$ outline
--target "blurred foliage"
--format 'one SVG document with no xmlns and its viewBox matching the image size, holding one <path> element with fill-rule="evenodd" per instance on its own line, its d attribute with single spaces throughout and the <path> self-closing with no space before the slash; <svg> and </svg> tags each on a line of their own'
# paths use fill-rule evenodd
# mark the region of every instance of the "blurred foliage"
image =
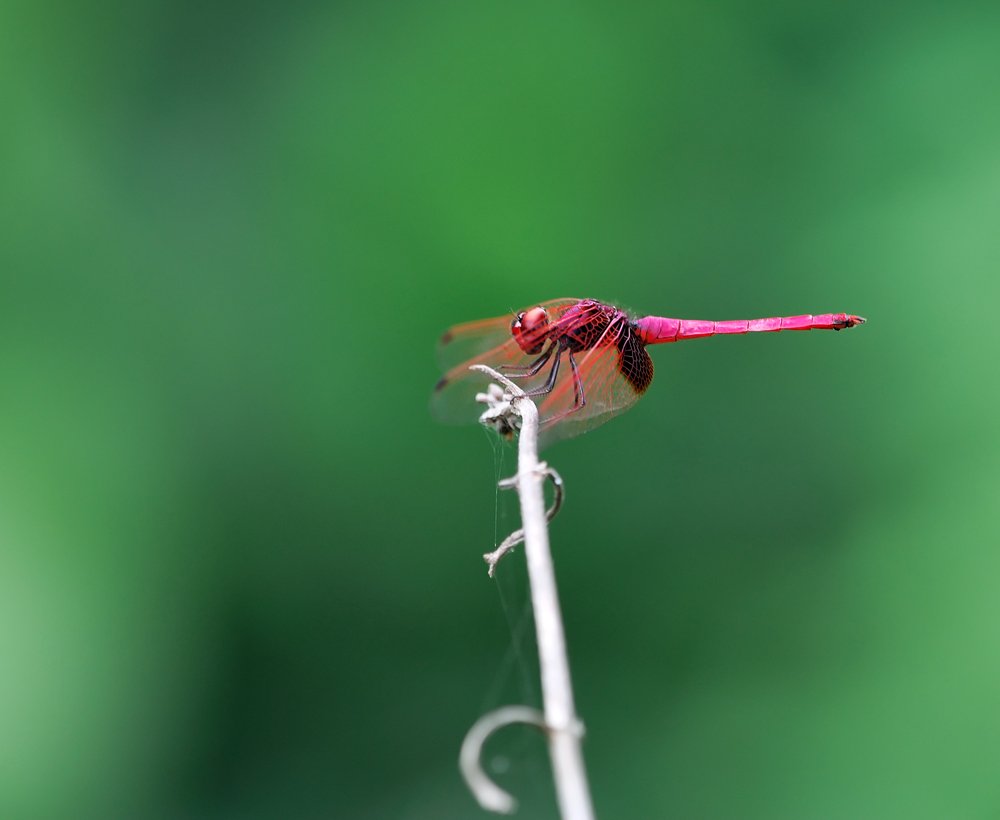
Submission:
<svg viewBox="0 0 1000 820">
<path fill-rule="evenodd" d="M 436 427 L 426 413 L 435 339 L 447 325 L 560 296 L 595 296 L 646 312 L 710 319 L 844 309 L 870 317 L 860 331 L 711 340 L 655 350 L 657 381 L 628 416 L 546 453 L 568 482 L 568 503 L 552 532 L 596 806 L 604 818 L 974 818 L 1000 815 L 1000 711 L 997 324 L 1000 258 L 1000 7 L 995 3 L 679 3 L 633 8 L 597 3 L 29 3 L 12 0 L 0 8 L 0 276 L 0 818 L 465 818 L 482 816 L 460 782 L 455 763 L 462 734 L 485 708 L 538 698 L 520 554 L 491 583 L 479 556 L 518 523 L 515 509 L 492 485 L 514 463 L 479 430 Z M 524 819 L 554 816 L 544 745 L 529 731 L 510 730 L 488 750 L 499 780 L 521 796 Z"/>
</svg>

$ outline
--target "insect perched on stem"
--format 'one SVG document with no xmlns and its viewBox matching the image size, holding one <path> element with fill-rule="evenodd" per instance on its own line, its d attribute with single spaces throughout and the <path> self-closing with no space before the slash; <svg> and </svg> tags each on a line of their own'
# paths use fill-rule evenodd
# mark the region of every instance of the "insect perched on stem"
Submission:
<svg viewBox="0 0 1000 820">
<path fill-rule="evenodd" d="M 652 316 L 633 318 L 619 308 L 596 300 L 567 298 L 541 303 L 515 314 L 457 325 L 442 335 L 440 350 L 445 373 L 435 387 L 432 403 L 435 414 L 443 421 L 464 423 L 475 420 L 474 395 L 483 389 L 483 376 L 469 371 L 471 364 L 484 363 L 517 380 L 524 380 L 525 392 L 538 401 L 543 442 L 548 442 L 584 433 L 631 407 L 648 388 L 653 378 L 653 365 L 646 346 L 712 336 L 788 330 L 845 329 L 865 322 L 857 315 L 835 313 L 727 321 L 684 320 Z"/>
</svg>

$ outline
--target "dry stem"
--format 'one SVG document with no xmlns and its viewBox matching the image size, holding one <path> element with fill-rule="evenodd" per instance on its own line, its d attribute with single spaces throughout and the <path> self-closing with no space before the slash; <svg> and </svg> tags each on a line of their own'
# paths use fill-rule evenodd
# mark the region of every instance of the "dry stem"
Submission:
<svg viewBox="0 0 1000 820">
<path fill-rule="evenodd" d="M 538 643 L 545 723 L 558 801 L 563 820 L 593 820 L 593 811 L 581 749 L 582 725 L 576 716 L 563 627 L 549 542 L 543 488 L 548 468 L 538 457 L 538 411 L 534 404 L 517 385 L 489 367 L 477 365 L 473 368 L 486 373 L 507 388 L 507 394 L 499 397 L 495 391 L 484 397 L 491 406 L 482 420 L 512 431 L 519 425 L 517 486 L 521 509 L 525 548 Z M 485 809 L 498 810 L 495 791 L 485 803 L 483 792 L 471 781 L 470 786 Z M 512 801 L 505 810 L 514 810 Z M 479 750 L 474 748 L 477 761 Z"/>
</svg>

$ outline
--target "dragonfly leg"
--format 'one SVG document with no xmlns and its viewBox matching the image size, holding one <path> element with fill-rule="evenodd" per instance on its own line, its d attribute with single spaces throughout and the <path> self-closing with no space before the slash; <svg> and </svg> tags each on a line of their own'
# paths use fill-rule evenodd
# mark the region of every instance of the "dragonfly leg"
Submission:
<svg viewBox="0 0 1000 820">
<path fill-rule="evenodd" d="M 556 343 L 552 342 L 547 349 L 535 361 L 530 364 L 525 366 L 507 365 L 501 365 L 498 369 L 513 379 L 518 378 L 529 378 L 537 374 L 544 366 L 549 359 L 556 348 Z"/>
<path fill-rule="evenodd" d="M 569 360 L 571 367 L 574 386 L 574 404 L 569 413 L 578 410 L 585 406 L 586 400 L 582 381 L 572 350 L 569 353 Z"/>
<path fill-rule="evenodd" d="M 544 385 L 525 391 L 525 396 L 532 397 L 549 393 L 553 390 L 556 382 L 560 366 L 561 356 L 562 352 L 560 349 L 556 354 L 547 380 Z"/>
<path fill-rule="evenodd" d="M 569 359 L 573 377 L 574 389 L 574 404 L 569 408 L 546 419 L 543 424 L 552 424 L 582 409 L 586 404 L 586 399 L 583 385 L 575 359 L 571 350 L 569 353 Z"/>
</svg>

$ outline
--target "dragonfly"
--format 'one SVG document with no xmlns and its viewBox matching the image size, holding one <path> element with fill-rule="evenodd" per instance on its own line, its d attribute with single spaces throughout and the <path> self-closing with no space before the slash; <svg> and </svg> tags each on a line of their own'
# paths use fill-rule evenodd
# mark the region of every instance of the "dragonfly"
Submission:
<svg viewBox="0 0 1000 820">
<path fill-rule="evenodd" d="M 721 335 L 820 329 L 842 330 L 862 324 L 867 320 L 854 314 L 834 313 L 720 321 L 690 320 L 652 316 L 634 317 L 618 307 L 593 299 L 562 298 L 538 304 L 513 314 L 459 324 L 444 332 L 439 344 L 439 356 L 444 373 L 433 390 L 432 411 L 443 422 L 466 423 L 479 418 L 475 397 L 483 391 L 485 375 L 469 369 L 472 364 L 487 364 L 511 379 L 523 381 L 525 392 L 538 404 L 542 445 L 588 432 L 631 407 L 646 392 L 653 380 L 653 363 L 646 346 Z"/>
</svg>

